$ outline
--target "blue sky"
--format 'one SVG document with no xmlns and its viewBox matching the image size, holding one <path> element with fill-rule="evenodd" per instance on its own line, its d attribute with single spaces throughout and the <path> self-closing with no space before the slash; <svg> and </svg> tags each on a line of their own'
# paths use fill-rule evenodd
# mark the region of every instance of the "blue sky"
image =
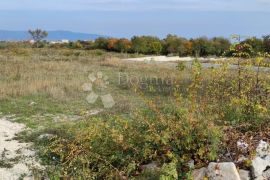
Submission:
<svg viewBox="0 0 270 180">
<path fill-rule="evenodd" d="M 187 37 L 210 36 L 223 36 L 228 37 L 234 33 L 243 35 L 254 36 L 258 36 L 270 34 L 270 0 L 0 0 L 0 29 L 11 30 L 26 30 L 30 28 L 42 28 L 48 30 L 67 30 L 81 32 L 101 34 L 119 37 L 130 37 L 133 35 L 153 35 L 163 37 L 169 33 Z"/>
</svg>

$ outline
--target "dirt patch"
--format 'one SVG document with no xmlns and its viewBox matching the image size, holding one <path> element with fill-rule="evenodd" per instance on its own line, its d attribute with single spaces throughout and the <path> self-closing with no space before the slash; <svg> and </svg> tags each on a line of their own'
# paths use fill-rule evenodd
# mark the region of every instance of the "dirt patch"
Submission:
<svg viewBox="0 0 270 180">
<path fill-rule="evenodd" d="M 25 128 L 25 125 L 9 121 L 7 117 L 2 117 L 4 118 L 0 118 L 0 179 L 3 180 L 17 179 L 21 178 L 28 179 L 33 179 L 33 170 L 41 170 L 42 167 L 36 160 L 35 152 L 31 148 L 31 144 L 27 143 L 22 143 L 14 139 L 18 133 L 22 132 Z"/>
<path fill-rule="evenodd" d="M 130 61 L 147 62 L 151 61 L 156 62 L 190 62 L 196 59 L 196 58 L 192 57 L 183 57 L 175 56 L 171 57 L 163 56 L 146 56 L 148 57 L 134 58 L 125 59 L 123 60 Z M 223 61 L 227 59 L 225 58 L 198 58 L 197 59 L 202 62 L 207 61 Z"/>
</svg>

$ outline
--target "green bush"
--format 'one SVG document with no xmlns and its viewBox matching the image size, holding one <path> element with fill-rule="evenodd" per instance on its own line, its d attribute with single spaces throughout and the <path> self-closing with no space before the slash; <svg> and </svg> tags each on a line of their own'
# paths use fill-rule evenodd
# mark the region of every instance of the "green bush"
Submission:
<svg viewBox="0 0 270 180">
<path fill-rule="evenodd" d="M 195 60 L 189 73 L 188 84 L 185 84 L 186 90 L 182 92 L 176 92 L 174 99 L 168 104 L 160 104 L 147 99 L 146 107 L 133 112 L 129 116 L 105 115 L 98 118 L 92 118 L 70 126 L 66 125 L 60 129 L 54 129 L 56 136 L 48 141 L 39 141 L 43 159 L 45 163 L 57 167 L 49 171 L 51 176 L 80 178 L 85 179 L 128 179 L 134 178 L 143 179 L 151 178 L 168 179 L 187 179 L 190 175 L 190 168 L 187 164 L 191 159 L 195 161 L 195 166 L 200 167 L 205 165 L 210 161 L 216 160 L 218 153 L 222 151 L 220 142 L 225 135 L 221 136 L 224 126 L 238 127 L 243 125 L 241 132 L 249 132 L 253 133 L 269 119 L 269 84 L 269 78 L 262 77 L 259 68 L 255 71 L 247 65 L 234 70 L 229 69 L 226 62 L 219 68 L 204 71 L 201 64 Z M 143 172 L 141 166 L 153 162 L 157 163 L 159 169 L 155 172 Z"/>
<path fill-rule="evenodd" d="M 66 132 L 75 132 L 70 136 L 62 135 L 52 139 L 43 153 L 43 157 L 51 162 L 55 162 L 60 168 L 61 174 L 76 177 L 80 177 L 96 179 L 108 179 L 122 176 L 131 177 L 141 173 L 139 166 L 155 161 L 162 167 L 162 176 L 164 180 L 167 172 L 168 177 L 182 176 L 184 171 L 188 171 L 187 161 L 194 159 L 197 164 L 202 164 L 217 157 L 217 148 L 219 141 L 219 131 L 213 124 L 204 118 L 196 119 L 189 114 L 188 110 L 179 106 L 173 106 L 165 108 L 158 108 L 153 104 L 150 103 L 148 108 L 141 111 L 132 119 L 127 119 L 120 117 L 109 117 L 105 120 L 101 119 L 92 119 L 83 125 L 84 127 L 80 132 L 76 132 L 77 127 L 72 127 Z"/>
</svg>

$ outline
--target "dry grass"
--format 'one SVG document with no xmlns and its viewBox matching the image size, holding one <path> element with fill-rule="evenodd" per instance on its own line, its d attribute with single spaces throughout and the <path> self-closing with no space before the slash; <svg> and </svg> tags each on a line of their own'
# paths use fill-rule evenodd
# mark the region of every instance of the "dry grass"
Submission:
<svg viewBox="0 0 270 180">
<path fill-rule="evenodd" d="M 76 93 L 71 92 L 79 92 L 81 85 L 87 77 L 85 76 L 90 69 L 89 66 L 85 66 L 84 64 L 77 62 L 62 61 L 58 62 L 53 61 L 49 62 L 43 61 L 38 61 L 31 59 L 27 60 L 13 59 L 15 60 L 4 61 L 0 61 L 0 72 L 1 76 L 0 81 L 1 86 L 0 91 L 0 98 L 4 98 L 10 96 L 23 96 L 41 93 L 47 94 L 52 96 L 55 98 L 59 98 L 61 99 L 66 96 L 76 96 Z M 68 93 L 68 95 L 64 94 Z"/>
<path fill-rule="evenodd" d="M 103 129 L 106 135 L 112 129 L 103 128 L 104 122 L 99 120 L 109 120 L 116 115 L 119 117 L 126 117 L 131 120 L 138 115 L 138 109 L 143 107 L 147 110 L 146 102 L 152 102 L 150 98 L 154 99 L 157 106 L 165 107 L 170 104 L 165 111 L 154 109 L 158 116 L 153 116 L 149 113 L 151 117 L 141 116 L 141 122 L 150 118 L 161 125 L 165 122 L 166 127 L 169 120 L 173 119 L 177 120 L 180 117 L 173 117 L 171 110 L 176 100 L 179 101 L 179 113 L 183 114 L 183 121 L 187 115 L 192 119 L 198 115 L 198 132 L 205 130 L 205 126 L 199 126 L 204 119 L 209 125 L 207 130 L 214 130 L 211 125 L 217 124 L 221 130 L 224 125 L 236 123 L 246 123 L 242 113 L 245 109 L 243 104 L 239 107 L 242 112 L 238 114 L 233 111 L 238 108 L 239 104 L 233 104 L 236 100 L 241 103 L 246 96 L 239 98 L 232 90 L 237 89 L 237 83 L 230 80 L 237 80 L 237 73 L 233 70 L 223 71 L 223 69 L 204 69 L 201 71 L 195 68 L 181 71 L 177 70 L 175 63 L 164 63 L 124 62 L 119 58 L 124 55 L 107 53 L 100 51 L 84 51 L 60 49 L 53 50 L 49 49 L 31 50 L 33 49 L 17 49 L 16 52 L 10 50 L 0 51 L 0 111 L 4 114 L 15 114 L 19 116 L 24 116 L 19 121 L 37 129 L 37 133 L 25 138 L 35 139 L 37 135 L 45 133 L 58 132 L 60 134 L 67 130 L 65 125 L 70 126 L 69 130 L 76 135 L 82 132 L 92 133 L 92 128 L 88 129 L 86 125 L 97 117 L 102 126 L 95 132 L 99 133 Z M 88 117 L 84 120 L 69 123 L 64 121 L 64 124 L 57 123 L 51 119 L 44 116 L 46 114 L 51 114 L 56 117 L 59 113 L 61 114 L 76 115 L 83 116 L 101 104 L 92 107 L 85 99 L 86 95 L 81 88 L 82 84 L 89 81 L 88 76 L 90 72 L 95 72 L 102 71 L 109 77 L 110 83 L 110 92 L 117 102 L 115 107 L 107 112 L 103 112 L 94 117 Z M 179 80 L 179 85 L 181 89 L 180 97 L 159 93 L 135 93 L 133 87 L 121 87 L 118 83 L 118 72 L 126 73 L 131 77 L 143 78 L 143 77 L 164 79 L 171 78 L 176 81 Z M 255 77 L 256 73 L 252 71 L 242 77 L 244 81 L 250 77 Z M 268 119 L 261 119 L 267 125 L 269 121 L 269 113 L 262 111 L 264 117 Z M 269 82 L 269 74 L 261 74 L 260 79 Z M 28 106 L 33 99 L 37 101 L 38 106 Z M 99 146 L 103 143 L 103 139 L 112 139 L 105 136 L 105 138 L 101 138 L 102 143 L 95 143 Z M 41 99 L 35 99 L 34 95 L 42 95 Z M 159 135 L 163 138 L 163 134 L 158 134 L 156 139 L 160 142 Z M 228 101 L 224 101 L 220 97 L 221 92 L 224 97 Z M 229 119 L 225 119 L 224 111 L 229 115 Z M 249 122 L 252 126 L 255 121 L 252 115 L 252 121 Z M 138 132 L 138 128 L 134 128 L 134 135 Z M 117 123 L 125 119 L 117 118 Z M 41 114 L 44 120 L 37 118 Z M 155 134 L 143 138 L 155 137 Z M 254 88 L 247 83 L 247 88 Z M 254 127 L 252 134 L 257 133 Z M 227 107 L 233 107 L 231 112 Z M 249 126 L 244 131 L 250 131 Z M 174 131 L 168 130 L 169 135 Z M 136 118 L 136 127 L 139 124 Z M 175 123 L 170 127 L 175 128 Z M 31 96 L 28 98 L 22 99 L 26 96 Z M 260 117 L 256 120 L 260 123 Z M 188 139 L 184 135 L 182 139 Z M 232 123 L 230 117 L 234 118 Z M 128 129 L 126 135 L 130 134 Z M 266 108 L 269 109 L 268 102 Z M 66 138 L 64 134 L 62 138 Z"/>
<path fill-rule="evenodd" d="M 100 51 L 89 51 L 68 50 L 64 49 L 60 50 L 44 49 L 37 50 L 27 49 L 16 49 L 16 51 L 12 50 L 0 50 L 0 99 L 11 97 L 29 96 L 38 94 L 47 95 L 57 100 L 62 100 L 62 101 L 79 98 L 83 95 L 81 87 L 83 83 L 89 81 L 87 77 L 90 72 L 101 71 L 105 71 L 116 82 L 113 82 L 116 87 L 118 72 L 127 72 L 131 74 L 140 76 L 144 74 L 156 76 L 158 74 L 162 77 L 169 76 L 167 75 L 175 76 L 171 68 L 159 64 L 153 65 L 154 64 L 136 63 L 124 62 L 120 59 L 122 55 L 120 54 L 113 54 Z M 75 54 L 81 54 L 78 56 Z M 127 56 L 123 56 L 124 59 Z"/>
</svg>

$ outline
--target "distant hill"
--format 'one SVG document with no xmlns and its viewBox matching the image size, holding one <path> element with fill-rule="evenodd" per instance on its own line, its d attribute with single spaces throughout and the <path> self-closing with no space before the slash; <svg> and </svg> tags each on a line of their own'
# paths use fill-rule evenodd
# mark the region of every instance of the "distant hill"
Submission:
<svg viewBox="0 0 270 180">
<path fill-rule="evenodd" d="M 94 34 L 81 33 L 66 31 L 48 31 L 49 34 L 46 40 L 53 41 L 66 39 L 71 41 L 82 40 L 94 40 L 100 37 L 107 37 L 105 36 Z M 28 33 L 27 31 L 12 31 L 0 30 L 0 41 L 15 41 L 30 40 L 31 38 Z"/>
</svg>

